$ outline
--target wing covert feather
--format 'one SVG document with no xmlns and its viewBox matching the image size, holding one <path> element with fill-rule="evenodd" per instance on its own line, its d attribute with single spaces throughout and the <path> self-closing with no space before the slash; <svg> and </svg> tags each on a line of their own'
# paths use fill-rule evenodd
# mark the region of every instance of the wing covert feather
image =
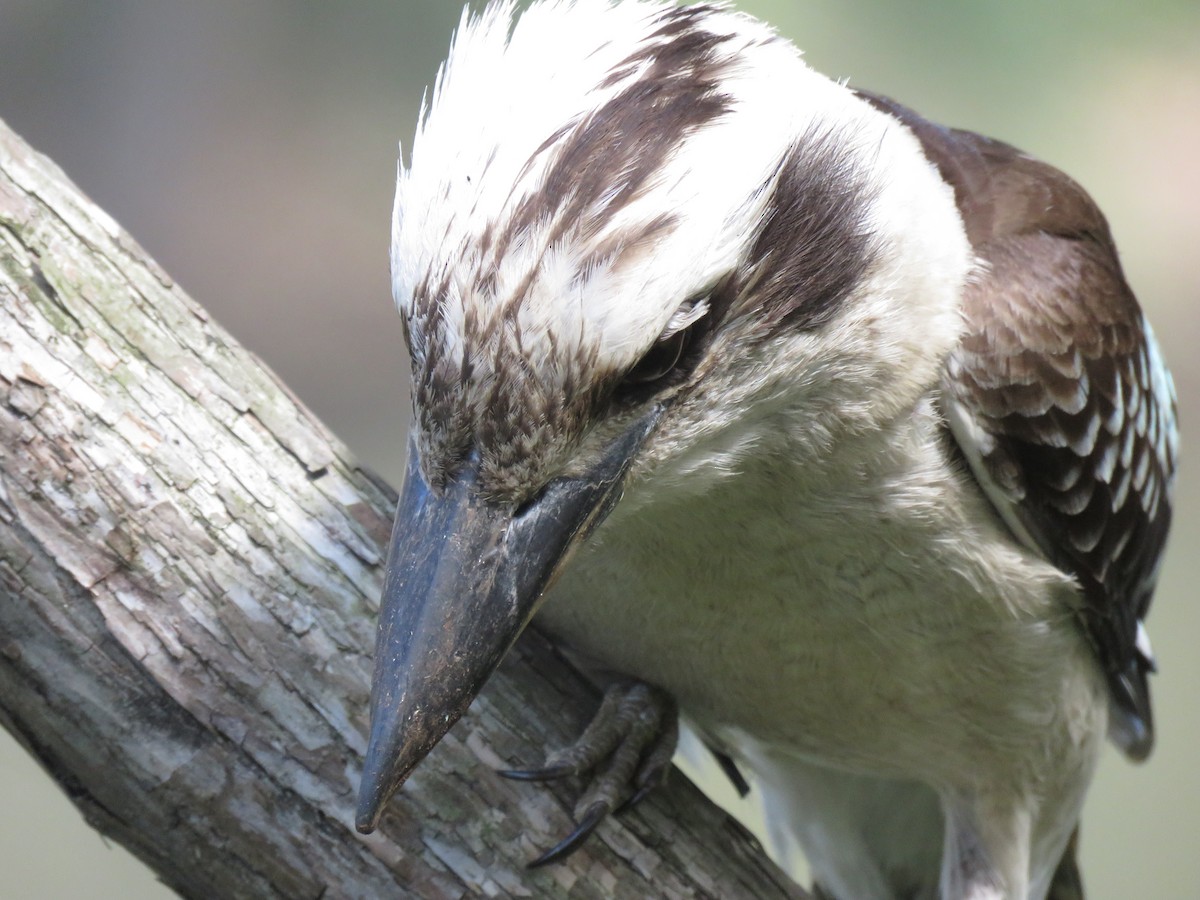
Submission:
<svg viewBox="0 0 1200 900">
<path fill-rule="evenodd" d="M 1147 676 L 1154 666 L 1142 623 L 1149 607 L 1169 526 L 1178 441 L 1174 390 L 1150 328 L 1124 278 L 1106 220 L 1086 192 L 1065 174 L 999 141 L 934 124 L 886 98 L 863 94 L 865 99 L 904 122 L 920 140 L 928 157 L 954 189 L 968 235 L 982 266 L 964 293 L 965 335 L 945 366 L 943 399 L 951 429 L 982 488 L 1017 536 L 1078 580 L 1082 593 L 1077 615 L 1106 676 L 1113 701 L 1113 736 L 1129 755 L 1142 759 L 1153 746 L 1153 727 Z"/>
</svg>

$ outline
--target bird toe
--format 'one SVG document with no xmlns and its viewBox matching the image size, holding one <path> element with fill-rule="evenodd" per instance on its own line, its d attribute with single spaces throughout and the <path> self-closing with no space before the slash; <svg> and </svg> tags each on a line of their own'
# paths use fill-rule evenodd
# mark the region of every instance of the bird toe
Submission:
<svg viewBox="0 0 1200 900">
<path fill-rule="evenodd" d="M 579 739 L 569 746 L 550 755 L 542 768 L 504 770 L 497 773 L 507 778 L 526 781 L 547 781 L 578 774 L 590 778 L 573 810 L 577 826 L 561 841 L 532 862 L 531 867 L 543 866 L 563 859 L 581 846 L 607 816 L 635 806 L 665 780 L 678 738 L 678 711 L 673 698 L 662 690 L 641 682 L 622 681 L 611 685 L 606 691 L 599 709 Z"/>
</svg>

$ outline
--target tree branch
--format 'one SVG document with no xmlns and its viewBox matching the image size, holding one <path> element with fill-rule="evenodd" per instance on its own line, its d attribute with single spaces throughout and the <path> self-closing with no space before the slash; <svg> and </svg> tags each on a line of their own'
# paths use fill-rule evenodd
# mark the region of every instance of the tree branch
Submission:
<svg viewBox="0 0 1200 900">
<path fill-rule="evenodd" d="M 55 777 L 92 825 L 128 847 L 183 896 L 385 897 L 406 891 L 416 896 L 735 897 L 804 896 L 755 849 L 743 831 L 680 777 L 640 808 L 612 823 L 567 863 L 530 873 L 523 864 L 570 829 L 571 784 L 547 789 L 505 782 L 490 769 L 539 762 L 545 746 L 566 744 L 596 700 L 590 690 L 536 634 L 523 639 L 474 706 L 392 803 L 377 834 L 364 838 L 353 829 L 353 801 L 363 750 L 376 603 L 394 493 L 368 474 L 254 357 L 236 345 L 116 224 L 0 122 L 0 719 Z"/>
</svg>

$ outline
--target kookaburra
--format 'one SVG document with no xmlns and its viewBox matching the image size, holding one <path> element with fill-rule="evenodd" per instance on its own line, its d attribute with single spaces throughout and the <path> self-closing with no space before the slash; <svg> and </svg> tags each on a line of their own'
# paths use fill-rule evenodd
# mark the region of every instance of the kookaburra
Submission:
<svg viewBox="0 0 1200 900">
<path fill-rule="evenodd" d="M 393 287 L 411 357 L 415 416 L 384 591 L 358 827 L 372 830 L 388 798 L 460 715 L 530 618 L 618 687 L 601 724 L 539 775 L 597 765 L 596 736 L 626 721 L 612 709 L 639 701 L 657 709 L 669 737 L 677 707 L 689 728 L 762 789 L 772 838 L 807 854 L 815 882 L 831 898 L 1041 898 L 1073 875 L 1073 835 L 1104 736 L 1140 760 L 1154 740 L 1147 677 L 1154 667 L 1144 626 L 1168 526 L 1177 441 L 1173 387 L 1145 318 L 1124 279 L 1106 221 L 1084 190 L 1059 171 L 995 140 L 933 124 L 895 102 L 819 76 L 772 29 L 719 3 L 680 7 L 662 0 L 544 0 L 519 13 L 509 1 L 463 19 L 397 182 L 392 249 Z M 665 754 L 655 741 L 629 786 L 599 790 L 585 809 L 587 825 L 655 778 Z"/>
</svg>

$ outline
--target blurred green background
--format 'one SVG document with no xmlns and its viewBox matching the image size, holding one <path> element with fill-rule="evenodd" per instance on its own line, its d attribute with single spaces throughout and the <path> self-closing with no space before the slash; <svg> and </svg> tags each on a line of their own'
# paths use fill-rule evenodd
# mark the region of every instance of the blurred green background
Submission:
<svg viewBox="0 0 1200 900">
<path fill-rule="evenodd" d="M 102 3 L 0 0 L 0 118 L 53 158 L 223 324 L 266 361 L 371 466 L 398 482 L 409 401 L 400 332 L 388 294 L 387 239 L 397 140 L 410 137 L 423 87 L 432 80 L 458 15 L 458 2 L 415 0 L 387 2 L 112 0 Z M 1154 683 L 1159 725 L 1159 747 L 1147 766 L 1131 767 L 1109 750 L 1090 797 L 1083 828 L 1084 870 L 1092 898 L 1200 898 L 1200 704 L 1192 693 L 1199 684 L 1200 485 L 1189 462 L 1200 454 L 1188 431 L 1200 418 L 1200 6 L 1195 0 L 996 2 L 848 0 L 741 0 L 735 5 L 772 22 L 805 49 L 809 62 L 828 75 L 889 94 L 937 120 L 997 136 L 1065 169 L 1089 189 L 1109 215 L 1130 279 L 1155 325 L 1178 384 L 1185 435 L 1185 468 L 1176 494 L 1177 522 L 1150 625 L 1162 672 Z M 170 897 L 141 865 L 88 829 L 63 796 L 5 734 L 0 739 L 0 898 Z"/>
</svg>

